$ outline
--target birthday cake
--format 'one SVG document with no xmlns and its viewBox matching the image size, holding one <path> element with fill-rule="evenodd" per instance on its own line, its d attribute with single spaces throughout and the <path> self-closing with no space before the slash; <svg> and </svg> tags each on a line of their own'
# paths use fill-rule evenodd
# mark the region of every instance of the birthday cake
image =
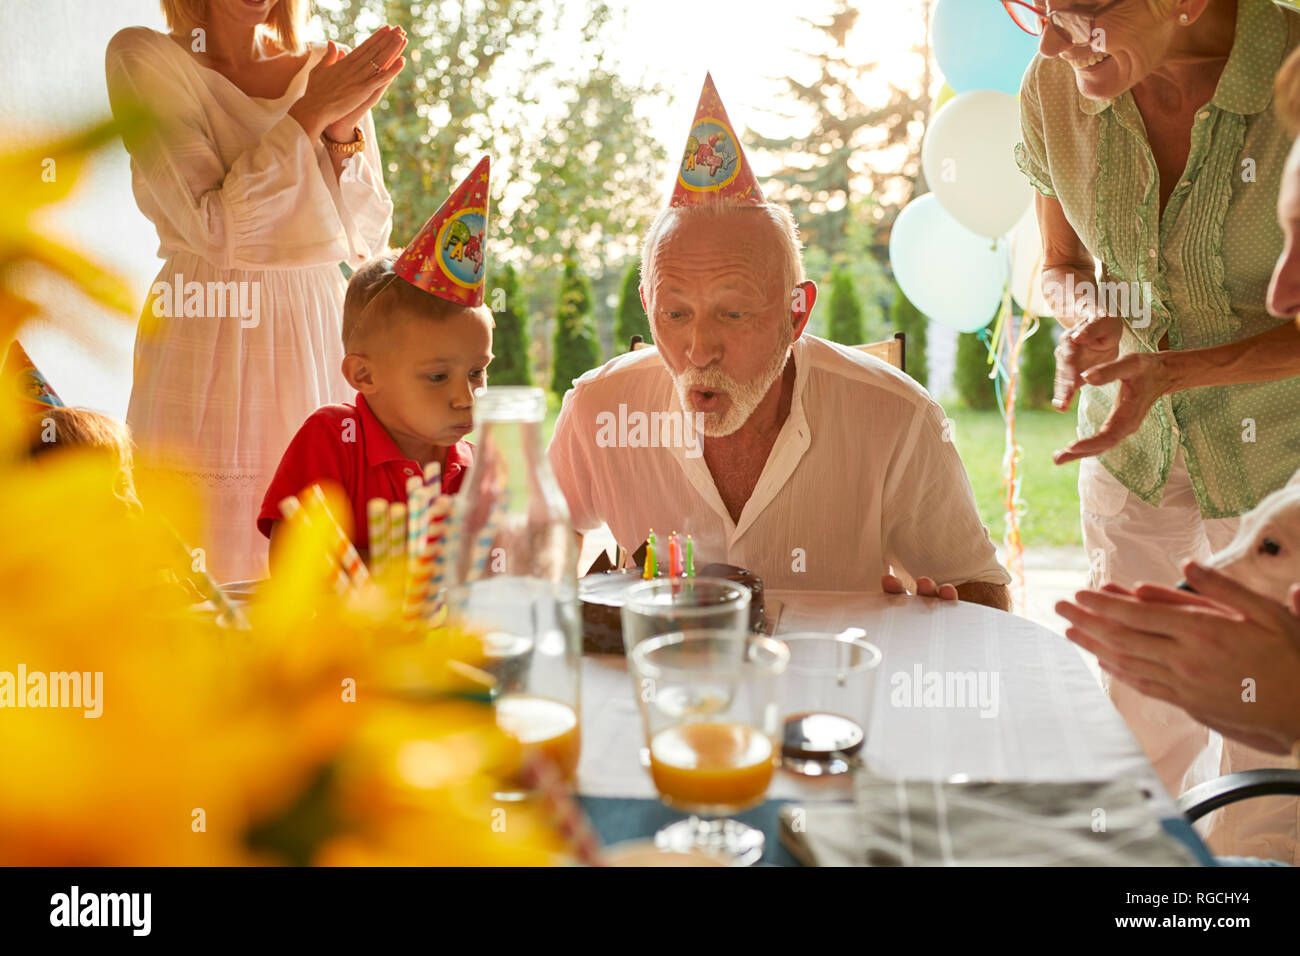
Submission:
<svg viewBox="0 0 1300 956">
<path fill-rule="evenodd" d="M 627 589 L 643 580 L 642 568 L 602 571 L 588 574 L 579 580 L 579 594 L 582 612 L 583 647 L 584 653 L 624 653 L 621 612 Z M 746 586 L 750 591 L 750 631 L 760 631 L 764 624 L 763 584 L 758 576 L 747 570 L 727 564 L 716 563 L 699 567 L 697 577 L 723 578 Z"/>
</svg>

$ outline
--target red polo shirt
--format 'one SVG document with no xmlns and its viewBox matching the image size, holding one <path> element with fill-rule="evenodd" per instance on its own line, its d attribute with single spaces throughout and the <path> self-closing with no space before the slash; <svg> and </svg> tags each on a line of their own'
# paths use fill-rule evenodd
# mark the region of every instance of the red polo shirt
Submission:
<svg viewBox="0 0 1300 956">
<path fill-rule="evenodd" d="M 283 519 L 278 502 L 291 495 L 297 495 L 312 484 L 332 482 L 342 487 L 353 508 L 353 539 L 359 551 L 369 552 L 367 502 L 374 497 L 393 502 L 407 502 L 406 483 L 409 477 L 422 475 L 421 465 L 405 456 L 359 392 L 354 404 L 336 404 L 319 407 L 305 421 L 288 446 L 265 495 L 257 521 L 259 531 L 269 538 L 272 522 Z M 442 492 L 452 495 L 458 491 L 466 469 L 472 464 L 473 445 L 462 439 L 446 450 L 446 465 L 442 477 Z"/>
</svg>

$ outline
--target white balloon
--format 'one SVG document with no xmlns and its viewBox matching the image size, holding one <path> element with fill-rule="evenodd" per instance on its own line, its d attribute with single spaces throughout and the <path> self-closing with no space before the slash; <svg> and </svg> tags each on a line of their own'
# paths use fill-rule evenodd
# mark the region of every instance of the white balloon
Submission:
<svg viewBox="0 0 1300 956">
<path fill-rule="evenodd" d="M 973 233 L 952 218 L 933 194 L 926 194 L 912 201 L 901 211 L 892 228 L 890 239 L 890 259 L 895 278 L 903 292 L 916 308 L 933 321 L 966 332 L 978 331 L 990 322 L 1003 298 L 1009 269 L 1006 239 L 992 241 Z"/>
<path fill-rule="evenodd" d="M 1011 247 L 1011 288 L 1013 299 L 1023 311 L 1042 317 L 1051 315 L 1051 310 L 1042 292 L 1041 279 L 1043 249 L 1041 235 L 1033 203 L 1007 236 Z"/>
<path fill-rule="evenodd" d="M 996 90 L 974 90 L 953 96 L 932 118 L 922 143 L 922 164 L 927 184 L 952 217 L 973 232 L 991 238 L 1001 237 L 1014 226 L 1031 202 L 1032 188 L 1015 163 L 1014 148 L 1021 138 L 1019 110 L 1015 97 Z"/>
</svg>

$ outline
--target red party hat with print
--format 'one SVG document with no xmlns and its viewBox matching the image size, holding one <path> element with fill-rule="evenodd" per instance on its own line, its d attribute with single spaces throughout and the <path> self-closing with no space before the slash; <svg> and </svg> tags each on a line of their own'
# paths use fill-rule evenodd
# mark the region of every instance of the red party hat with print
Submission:
<svg viewBox="0 0 1300 956">
<path fill-rule="evenodd" d="M 489 158 L 485 156 L 407 246 L 392 268 L 396 274 L 421 289 L 446 300 L 472 307 L 482 305 L 484 298 L 486 248 L 485 241 L 488 212 Z"/>
<path fill-rule="evenodd" d="M 14 340 L 8 348 L 3 366 L 0 370 L 0 381 L 10 388 L 16 388 L 20 398 L 28 403 L 41 407 L 64 407 L 63 402 L 18 342 Z"/>
<path fill-rule="evenodd" d="M 758 205 L 765 201 L 740 142 L 734 132 L 710 74 L 707 73 L 688 140 L 679 166 L 670 206 L 692 205 L 718 201 L 742 205 Z"/>
</svg>

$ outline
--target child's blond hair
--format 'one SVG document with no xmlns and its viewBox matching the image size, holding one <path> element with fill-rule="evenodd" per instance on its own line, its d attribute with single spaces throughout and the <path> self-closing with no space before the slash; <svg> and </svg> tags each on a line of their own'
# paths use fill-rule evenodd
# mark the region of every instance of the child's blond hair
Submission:
<svg viewBox="0 0 1300 956">
<path fill-rule="evenodd" d="M 106 452 L 114 461 L 118 477 L 112 493 L 132 508 L 140 508 L 133 477 L 133 444 L 128 426 L 114 418 L 91 409 L 78 407 L 50 407 L 42 409 L 33 416 L 33 429 L 28 447 L 29 457 L 35 459 L 55 451 L 77 449 L 92 449 Z"/>
<path fill-rule="evenodd" d="M 350 278 L 344 301 L 342 324 L 342 336 L 345 352 L 352 353 L 381 348 L 380 339 L 391 332 L 399 318 L 415 315 L 433 319 L 443 319 L 468 307 L 424 291 L 397 275 L 392 269 L 403 250 L 389 250 L 364 263 Z"/>
</svg>

